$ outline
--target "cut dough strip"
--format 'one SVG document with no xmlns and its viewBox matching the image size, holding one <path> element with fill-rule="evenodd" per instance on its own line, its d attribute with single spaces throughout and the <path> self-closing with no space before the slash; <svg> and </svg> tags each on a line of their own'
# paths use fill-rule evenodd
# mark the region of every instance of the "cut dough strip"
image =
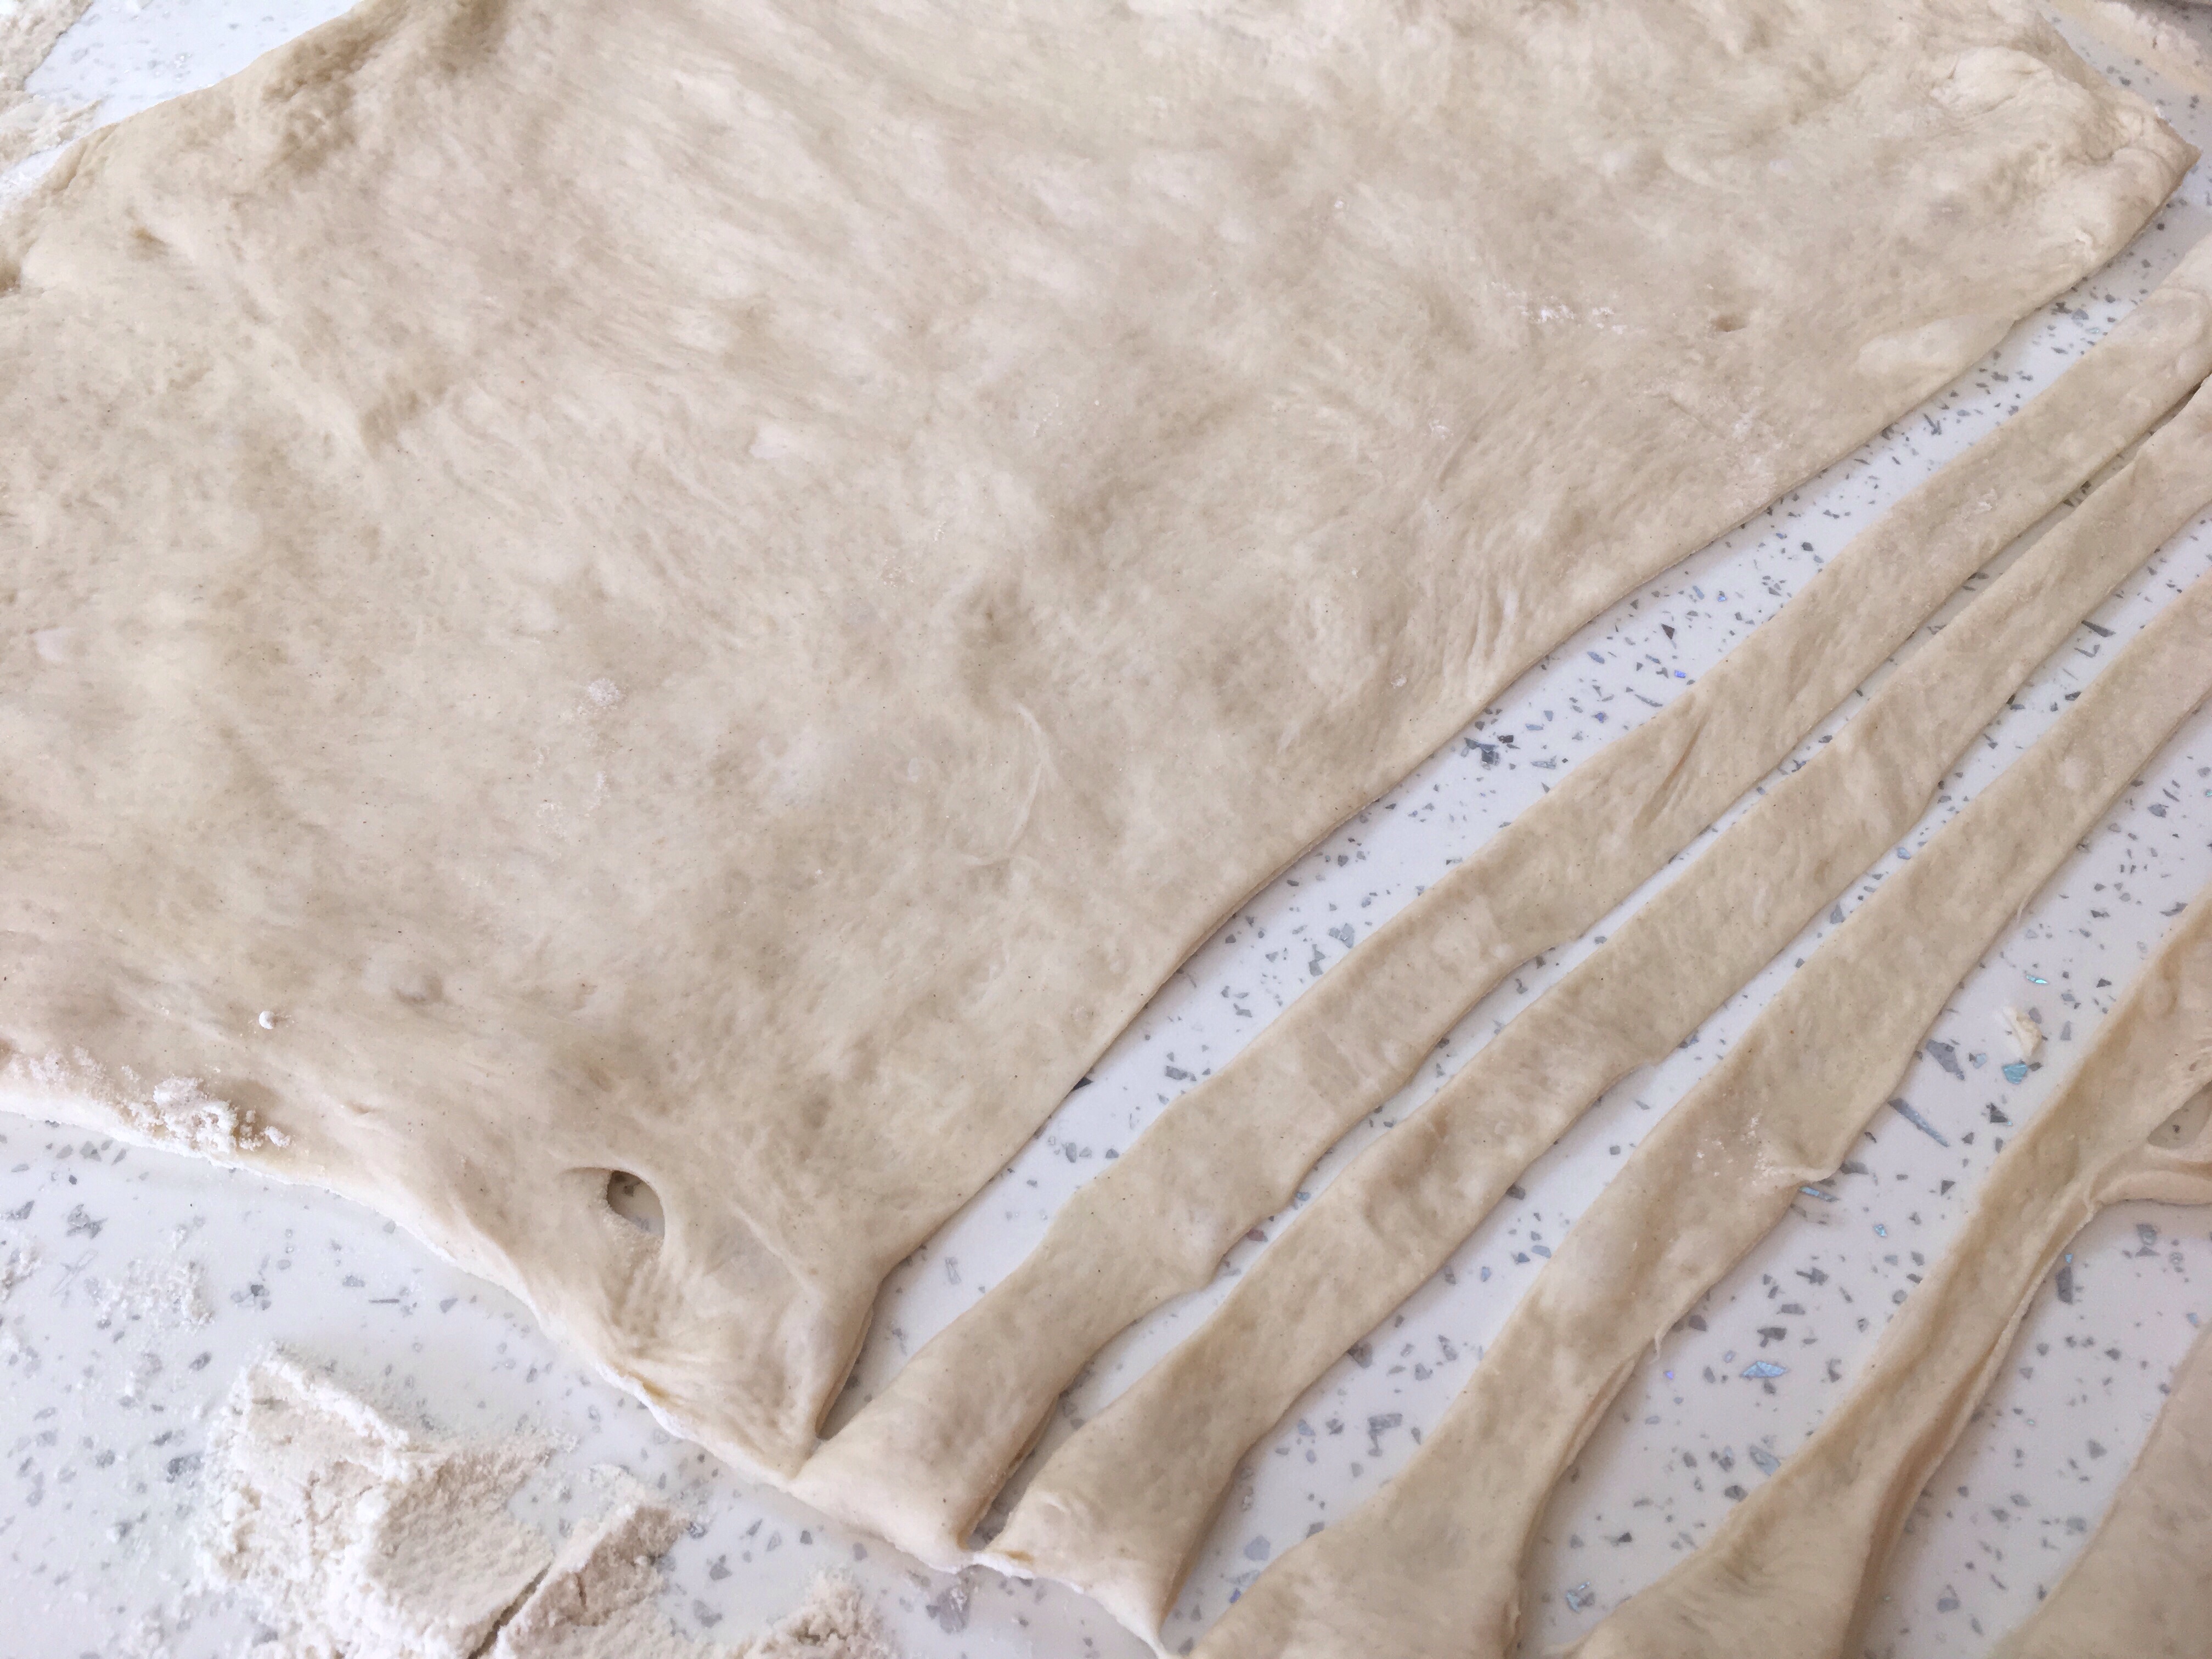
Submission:
<svg viewBox="0 0 2212 1659">
<path fill-rule="evenodd" d="M 1077 1372 L 1115 1334 L 1170 1297 L 1207 1283 L 1224 1251 L 1255 1222 L 1279 1209 L 1328 1146 L 1401 1088 L 1465 1012 L 1517 963 L 1582 933 L 1630 894 L 1765 773 L 1970 576 L 2212 374 L 2212 240 L 2196 247 L 2160 288 L 2013 420 L 1927 481 L 1849 544 L 1797 597 L 1667 708 L 1593 757 L 1359 946 L 1218 1074 L 1176 1101 L 1123 1157 L 1062 1207 L 1035 1252 L 915 1357 L 800 1473 L 795 1489 L 811 1503 L 948 1570 L 968 1559 L 963 1540 Z"/>
<path fill-rule="evenodd" d="M 2203 1651 L 2205 1632 L 2212 1628 L 2212 1576 L 2203 1570 L 2212 1557 L 2212 1332 L 2198 1338 L 2178 1370 L 2172 1394 L 2132 1471 L 2087 1549 L 2030 1620 L 1993 1649 L 1990 1659 L 2186 1659 Z"/>
<path fill-rule="evenodd" d="M 2049 733 L 1878 889 L 1777 994 L 1724 1060 L 1656 1125 L 1536 1278 L 1471 1379 L 1405 1470 L 1352 1516 L 1278 1559 L 1199 1648 L 1206 1659 L 1505 1655 L 1512 1650 L 1527 1540 L 1554 1485 L 1642 1353 L 1788 1211 L 1801 1183 L 1827 1177 L 1879 1109 L 1950 991 L 2190 710 L 2212 690 L 2212 576 L 2196 582 L 2112 662 Z M 2202 394 L 2106 489 L 2149 494 L 2185 434 L 2190 500 L 2212 493 L 2206 398 Z M 1224 1380 L 1224 1396 L 1255 1376 L 1247 1370 Z M 1409 1248 L 1421 1235 L 1411 1224 L 1397 1230 Z"/>
<path fill-rule="evenodd" d="M 1782 1652 L 1817 1659 L 1857 1653 L 1874 1592 L 1911 1506 L 1996 1375 L 2037 1288 L 2071 1237 L 2104 1206 L 2133 1196 L 2212 1203 L 2212 1129 L 2200 1126 L 2176 1148 L 2160 1129 L 2212 1079 L 2212 891 L 2199 895 L 2176 933 L 2113 1013 L 2080 1067 L 1997 1160 L 1964 1231 L 1883 1334 L 1871 1366 L 1816 1433 L 1686 1561 L 1621 1606 L 1572 1650 L 1578 1659 L 1741 1659 Z"/>
<path fill-rule="evenodd" d="M 1814 760 L 1773 787 L 1680 877 L 1615 930 L 1610 940 L 1498 1034 L 1421 1109 L 1369 1148 L 1261 1256 L 1203 1327 L 1062 1447 L 1034 1482 L 994 1547 L 1011 1565 L 1079 1584 L 1143 1634 L 1158 1631 L 1243 1454 L 1321 1373 L 1436 1272 L 1521 1174 L 1616 1079 L 1670 1053 L 1918 820 L 1959 756 L 2027 677 L 2122 578 L 2212 498 L 2212 390 L 2206 391 L 1893 676 Z"/>
</svg>

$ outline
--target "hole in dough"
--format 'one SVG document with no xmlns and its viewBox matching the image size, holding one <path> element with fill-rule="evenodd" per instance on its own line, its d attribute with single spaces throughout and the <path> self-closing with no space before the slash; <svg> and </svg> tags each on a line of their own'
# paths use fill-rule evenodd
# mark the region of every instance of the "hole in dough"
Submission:
<svg viewBox="0 0 2212 1659">
<path fill-rule="evenodd" d="M 665 1235 L 665 1210 L 654 1188 L 640 1176 L 628 1170 L 611 1170 L 607 1174 L 604 1196 L 609 1209 L 640 1231 L 657 1239 Z"/>
<path fill-rule="evenodd" d="M 2151 1146 L 2169 1151 L 2181 1150 L 2207 1139 L 2208 1124 L 2212 1124 L 2212 1087 L 2198 1092 L 2160 1125 L 2148 1138 Z"/>
</svg>

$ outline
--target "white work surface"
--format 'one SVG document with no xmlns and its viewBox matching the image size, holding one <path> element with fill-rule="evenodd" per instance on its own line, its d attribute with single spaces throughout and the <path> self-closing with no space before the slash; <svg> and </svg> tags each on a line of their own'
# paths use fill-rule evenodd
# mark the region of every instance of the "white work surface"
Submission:
<svg viewBox="0 0 2212 1659">
<path fill-rule="evenodd" d="M 549 1528 L 587 1512 L 592 1465 L 619 1462 L 696 1517 L 666 1561 L 665 1610 L 686 1633 L 731 1640 L 790 1608 L 816 1571 L 852 1570 L 914 1658 L 1142 1655 L 1145 1646 L 1066 1589 L 931 1574 L 732 1476 L 543 1334 L 525 1309 L 360 1207 L 330 1196 L 0 1114 L 0 1659 L 278 1652 L 246 1607 L 186 1594 L 209 1420 L 234 1376 L 254 1355 L 280 1346 L 447 1431 L 489 1435 L 533 1425 L 571 1442 L 521 1508 Z M 1637 1374 L 1544 1518 L 1528 1586 L 1528 1653 L 1572 1638 L 1698 1543 L 1839 1400 L 1894 1306 L 1957 1231 L 1992 1157 L 2077 1058 L 2179 905 L 2212 879 L 2212 711 L 2201 711 L 1986 958 L 1939 1023 L 1901 1093 L 1949 1145 L 1885 1112 L 1826 1202 L 1808 1199 Z M 1996 353 L 1917 414 L 1587 629 L 1414 776 L 1264 892 L 1178 975 L 1010 1170 L 895 1275 L 839 1419 L 1030 1247 L 1066 1194 L 1366 933 L 1577 761 L 1705 670 L 1903 491 L 2033 393 L 2139 299 L 2212 224 L 2212 184 L 2200 166 L 2155 224 L 2112 267 L 2021 325 Z M 2212 1305 L 2212 1212 L 2133 1205 L 2105 1213 L 2075 1243 L 2068 1302 L 2046 1281 L 1990 1401 L 1919 1503 L 1867 1642 L 1875 1656 L 1974 1655 L 2027 1615 L 2083 1542 L 2146 1433 L 2172 1366 Z M 1726 1048 L 1825 921 L 1663 1066 L 1614 1088 L 1401 1312 L 1325 1377 L 1251 1456 L 1166 1634 L 1184 1647 L 1274 1555 L 1368 1496 L 1416 1449 L 1548 1252 L 1648 1126 Z M 102 100 L 106 119 L 216 79 L 339 9 L 318 0 L 99 0 L 30 83 L 56 102 Z M 1926 823 L 1842 903 L 1843 912 L 2048 726 L 2063 702 L 2179 586 L 2212 566 L 2212 528 L 2201 521 L 2104 606 L 2016 698 Z M 1065 1402 L 1048 1448 L 1192 1326 L 1280 1222 L 1269 1222 L 1234 1255 L 1221 1281 L 1124 1337 Z M 1586 940 L 1518 975 L 1470 1015 L 1426 1078 L 1348 1139 L 1308 1183 L 1314 1189 L 1588 948 Z M 2091 42 L 2087 58 L 2156 99 L 2185 137 L 2212 149 L 2212 114 Z M 2036 1010 L 2051 1039 L 2041 1068 L 2013 1084 L 1998 1012 L 2008 1003 Z"/>
</svg>

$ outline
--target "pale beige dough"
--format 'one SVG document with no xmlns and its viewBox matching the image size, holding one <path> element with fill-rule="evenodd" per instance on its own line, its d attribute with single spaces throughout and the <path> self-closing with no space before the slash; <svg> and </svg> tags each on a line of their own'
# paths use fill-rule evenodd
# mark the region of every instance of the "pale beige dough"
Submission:
<svg viewBox="0 0 2212 1659">
<path fill-rule="evenodd" d="M 1951 592 L 2212 373 L 2212 240 L 2199 245 L 2155 293 L 2014 418 L 1892 507 L 1831 561 L 1801 594 L 1657 715 L 1590 757 L 1358 946 L 1223 1070 L 1172 1103 L 1127 1152 L 1059 1211 L 1038 1249 L 915 1357 L 802 1470 L 794 1489 L 815 1504 L 945 1569 L 967 1559 L 964 1540 L 1071 1379 L 1104 1341 L 1152 1308 L 1208 1281 L 1226 1248 L 1281 1206 L 1321 1152 L 1401 1087 L 1468 1006 L 1516 963 L 1579 933 L 1604 915 L 1759 778 Z M 1885 845 L 1921 807 L 1899 795 L 1873 845 Z M 1740 836 L 1705 872 L 1734 882 Z M 1785 915 L 1762 930 L 1772 949 L 1798 925 Z M 1723 996 L 1741 981 L 1722 958 L 1711 986 Z M 1592 969 L 1613 987 L 1644 970 Z M 1945 763 L 1930 752 L 1919 769 L 1931 781 Z M 1640 1046 L 1662 1050 L 1674 1039 L 1652 1031 Z"/>
<path fill-rule="evenodd" d="M 1655 1124 L 1534 1280 L 1469 1381 L 1407 1465 L 1359 1510 L 1279 1557 L 1198 1645 L 1203 1659 L 1501 1658 L 1513 1650 L 1526 1544 L 1551 1490 L 1644 1351 L 1789 1210 L 1801 1184 L 1829 1176 L 1883 1103 L 1954 985 L 2193 707 L 2212 690 L 2212 576 L 2187 588 L 2106 666 L 2053 728 L 1875 890 L 1777 994 L 1720 1063 Z M 2197 422 L 2195 500 L 2212 495 L 2212 446 L 2201 398 L 2176 420 Z"/>
<path fill-rule="evenodd" d="M 2026 312 L 2105 262 L 2168 194 L 2191 151 L 2009 0 L 1615 0 L 1599 8 L 1337 0 L 1146 5 L 372 0 L 226 82 L 88 137 L 0 228 L 0 1085 L 17 1106 L 180 1143 L 356 1195 L 516 1292 L 685 1432 L 761 1474 L 788 1479 L 850 1366 L 882 1276 L 1003 1164 L 1180 960 L 1267 876 L 1409 770 L 1571 629 L 1938 388 Z M 611 1170 L 642 1176 L 667 1218 L 656 1243 L 605 1204 Z"/>
<path fill-rule="evenodd" d="M 1467 1062 L 1423 1107 L 1368 1148 L 1285 1230 L 1200 1328 L 1059 1449 L 1032 1483 L 991 1549 L 994 1558 L 1080 1585 L 1144 1634 L 1158 1630 L 1243 1455 L 1319 1375 L 1437 1270 L 1520 1175 L 1615 1080 L 1667 1056 L 1914 825 L 1964 751 L 2029 674 L 2126 575 L 2212 500 L 2212 389 L 2206 389 L 1891 677 L 1802 769 L 1777 782 L 1684 872 Z"/>
<path fill-rule="evenodd" d="M 2199 1336 L 2177 1371 L 2171 1394 L 2139 1458 L 2094 1538 L 2035 1614 L 1992 1649 L 1990 1659 L 2199 1659 L 2212 1626 L 2212 1333 Z"/>
<path fill-rule="evenodd" d="M 1857 1656 L 1887 1561 L 1914 1503 L 1997 1375 L 2038 1286 L 2078 1230 L 2104 1206 L 2133 1197 L 2212 1203 L 2212 1127 L 2198 1123 L 2179 1146 L 2161 1144 L 2156 1133 L 2212 1079 L 2212 891 L 2198 895 L 2172 938 L 2126 993 L 2081 1065 L 1999 1157 L 1963 1231 L 1884 1331 L 1870 1365 L 1812 1436 L 1686 1562 L 1616 1610 L 1572 1650 L 1576 1659 L 1758 1659 L 1783 1650 L 1803 1659 Z M 2124 1652 L 2134 1659 L 2184 1653 L 2174 1645 L 2113 1646 L 2128 1623 L 2172 1629 L 2165 1613 L 2136 1612 L 2131 1602 L 2158 1609 L 2204 1574 L 2207 1559 L 2183 1570 L 2181 1540 L 2136 1558 L 2126 1570 L 2141 1592 L 2106 1596 L 2094 1620 L 2108 1636 L 2101 1648 L 2074 1647 L 2067 1659 Z M 2205 1474 L 2209 1437 L 2174 1472 Z M 2212 1522 L 2212 1486 L 2193 1495 L 2201 1528 Z M 2081 1627 L 2079 1617 L 2051 1622 L 2051 1633 Z M 2144 1454 L 2147 1479 L 2159 1454 L 2155 1444 Z"/>
</svg>

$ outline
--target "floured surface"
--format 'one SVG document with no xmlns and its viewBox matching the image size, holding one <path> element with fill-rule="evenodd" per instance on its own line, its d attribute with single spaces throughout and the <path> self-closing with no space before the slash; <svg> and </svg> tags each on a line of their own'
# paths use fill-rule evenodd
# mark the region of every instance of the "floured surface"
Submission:
<svg viewBox="0 0 2212 1659">
<path fill-rule="evenodd" d="M 542 1535 L 507 1514 L 506 1504 L 549 1450 L 537 1440 L 474 1446 L 441 1443 L 405 1429 L 328 1378 L 282 1357 L 258 1364 L 238 1379 L 217 1436 L 204 1568 L 209 1581 L 249 1593 L 301 1659 L 472 1659 L 552 1559 Z"/>
<path fill-rule="evenodd" d="M 0 378 L 29 442 L 8 456 L 9 529 L 31 545 L 5 676 L 9 1083 L 18 1101 L 183 1141 L 359 1195 L 509 1286 L 718 1450 L 787 1475 L 847 1369 L 881 1275 L 997 1168 L 1227 907 L 1433 747 L 1567 629 L 1912 403 L 2142 223 L 2188 157 L 2141 105 L 2089 79 L 2038 22 L 1959 0 L 1910 14 L 1836 0 L 1745 28 L 1739 6 L 1620 5 L 1605 19 L 1369 12 L 1109 17 L 1046 7 L 972 30 L 957 12 L 699 14 L 670 3 L 600 12 L 374 3 L 225 86 L 112 128 L 63 163 L 12 228 Z M 642 1176 L 669 1218 L 657 1247 L 605 1209 L 609 1170 Z"/>
<path fill-rule="evenodd" d="M 763 1632 L 730 1648 L 696 1642 L 678 1632 L 654 1603 L 662 1585 L 657 1561 L 684 1530 L 684 1520 L 625 1475 L 611 1480 L 608 1506 L 599 1520 L 573 1534 L 544 1576 L 500 1628 L 489 1659 L 899 1659 L 853 1580 L 842 1575 L 824 1574 L 813 1581 L 804 1605 Z"/>
<path fill-rule="evenodd" d="M 799 1609 L 733 1646 L 696 1642 L 678 1632 L 655 1603 L 662 1585 L 658 1561 L 684 1529 L 686 1519 L 620 1470 L 594 1471 L 601 1512 L 554 1551 L 539 1531 L 510 1515 L 508 1504 L 554 1449 L 534 1435 L 476 1443 L 408 1429 L 331 1378 L 284 1356 L 261 1360 L 240 1376 L 214 1437 L 215 1473 L 207 1497 L 203 1577 L 211 1587 L 242 1589 L 283 1643 L 287 1659 L 899 1659 L 852 1579 L 822 1574 Z"/>
</svg>

